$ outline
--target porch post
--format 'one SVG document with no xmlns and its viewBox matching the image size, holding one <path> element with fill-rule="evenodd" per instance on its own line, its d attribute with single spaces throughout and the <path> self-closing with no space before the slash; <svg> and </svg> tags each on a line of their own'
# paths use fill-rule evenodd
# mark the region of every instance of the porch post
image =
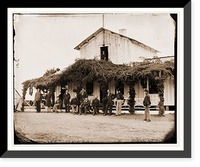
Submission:
<svg viewBox="0 0 200 167">
<path fill-rule="evenodd" d="M 149 78 L 147 76 L 147 89 L 149 92 Z"/>
</svg>

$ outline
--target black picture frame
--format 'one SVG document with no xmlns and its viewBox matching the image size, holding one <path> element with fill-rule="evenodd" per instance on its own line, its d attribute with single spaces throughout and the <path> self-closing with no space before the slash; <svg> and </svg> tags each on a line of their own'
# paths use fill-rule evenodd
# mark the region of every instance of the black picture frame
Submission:
<svg viewBox="0 0 200 167">
<path fill-rule="evenodd" d="M 5 111 L 2 115 L 1 120 L 3 119 L 3 127 L 4 129 L 2 133 L 4 137 L 1 143 L 2 147 L 1 148 L 1 159 L 14 158 L 192 158 L 192 54 L 193 56 L 192 47 L 192 36 L 193 38 L 192 27 L 193 22 L 192 18 L 193 14 L 192 10 L 194 5 L 192 1 L 189 1 L 186 5 L 182 7 L 184 10 L 184 103 L 184 151 L 7 151 L 7 114 Z"/>
</svg>

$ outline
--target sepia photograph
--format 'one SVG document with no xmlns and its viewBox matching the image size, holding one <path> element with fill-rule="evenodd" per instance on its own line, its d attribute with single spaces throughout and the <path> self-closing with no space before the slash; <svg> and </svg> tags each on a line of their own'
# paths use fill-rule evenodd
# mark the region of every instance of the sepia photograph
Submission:
<svg viewBox="0 0 200 167">
<path fill-rule="evenodd" d="M 142 12 L 79 13 L 33 13 L 13 13 L 13 86 L 14 108 L 13 115 L 14 129 L 13 134 L 14 145 L 21 145 L 74 144 L 78 146 L 82 144 L 134 144 L 160 144 L 177 144 L 177 39 L 177 13 L 158 12 L 152 13 Z"/>
</svg>

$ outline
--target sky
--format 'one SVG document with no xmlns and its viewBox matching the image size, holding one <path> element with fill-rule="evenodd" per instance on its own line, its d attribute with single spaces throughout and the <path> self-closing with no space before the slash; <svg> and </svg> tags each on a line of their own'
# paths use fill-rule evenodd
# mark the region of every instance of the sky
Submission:
<svg viewBox="0 0 200 167">
<path fill-rule="evenodd" d="M 54 15 L 31 15 L 26 14 L 22 15 L 14 15 L 14 21 L 15 37 L 14 48 L 15 52 L 14 56 L 16 60 L 14 66 L 14 73 L 15 77 L 14 81 L 15 87 L 21 95 L 22 93 L 22 82 L 23 82 L 29 79 L 41 77 L 47 69 L 56 68 L 64 69 L 66 67 L 74 63 L 76 58 L 80 58 L 80 52 L 74 49 L 76 46 L 102 26 L 102 14 L 76 14 Z M 175 29 L 173 20 L 169 14 L 142 14 L 130 13 L 124 14 L 114 13 L 104 14 L 104 27 L 115 32 L 119 32 L 119 29 L 126 28 L 126 35 L 143 43 L 155 49 L 160 51 L 159 56 L 173 55 L 174 49 L 174 31 Z"/>
</svg>

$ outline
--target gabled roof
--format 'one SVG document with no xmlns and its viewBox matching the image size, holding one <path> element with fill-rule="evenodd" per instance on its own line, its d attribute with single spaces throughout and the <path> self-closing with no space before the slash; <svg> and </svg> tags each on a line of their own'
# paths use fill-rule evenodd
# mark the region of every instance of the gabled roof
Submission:
<svg viewBox="0 0 200 167">
<path fill-rule="evenodd" d="M 161 52 L 145 44 L 134 39 L 119 33 L 114 32 L 110 30 L 106 29 L 102 27 L 100 28 L 84 40 L 78 45 L 73 49 L 80 50 L 81 47 L 87 43 L 93 38 L 97 36 L 97 34 L 98 34 L 104 30 L 111 32 L 112 34 L 116 34 L 121 36 L 122 37 L 127 38 L 133 42 L 135 42 L 148 48 L 151 50 L 155 51 L 156 52 Z"/>
</svg>

